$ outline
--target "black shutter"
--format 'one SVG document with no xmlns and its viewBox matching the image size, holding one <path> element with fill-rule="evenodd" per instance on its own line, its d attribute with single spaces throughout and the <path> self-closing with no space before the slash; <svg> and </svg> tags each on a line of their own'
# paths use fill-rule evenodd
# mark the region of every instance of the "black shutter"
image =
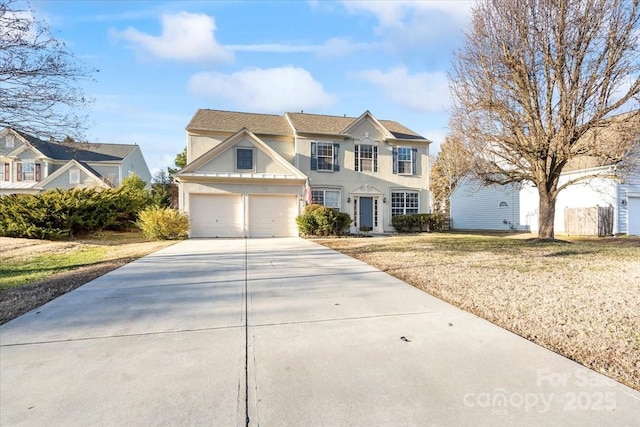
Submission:
<svg viewBox="0 0 640 427">
<path fill-rule="evenodd" d="M 373 148 L 373 172 L 378 172 L 378 148 L 379 147 L 375 146 Z"/>
<path fill-rule="evenodd" d="M 398 172 L 398 167 L 397 163 L 398 159 L 398 152 L 396 147 L 393 147 L 392 150 L 392 158 L 393 170 L 393 174 L 397 174 Z"/>
<path fill-rule="evenodd" d="M 311 142 L 311 157 L 310 155 L 311 160 L 311 164 L 310 166 L 311 170 L 317 170 L 317 157 L 316 144 L 315 142 Z"/>
<path fill-rule="evenodd" d="M 333 145 L 333 171 L 336 172 L 340 170 L 339 161 L 339 144 L 335 143 Z"/>
<path fill-rule="evenodd" d="M 412 148 L 412 173 L 413 175 L 417 175 L 418 174 L 417 167 L 417 151 L 419 151 L 415 148 Z"/>
<path fill-rule="evenodd" d="M 10 165 L 9 163 L 5 163 L 4 166 L 4 179 L 5 181 L 9 181 L 11 180 L 10 173 Z"/>
<path fill-rule="evenodd" d="M 17 163 L 17 173 L 16 180 L 18 181 L 22 181 L 22 163 Z"/>
<path fill-rule="evenodd" d="M 39 164 L 35 164 L 35 181 L 40 181 L 41 179 L 41 164 L 37 163 Z"/>
<path fill-rule="evenodd" d="M 356 144 L 354 147 L 354 169 L 355 171 L 359 171 L 359 145 Z"/>
</svg>

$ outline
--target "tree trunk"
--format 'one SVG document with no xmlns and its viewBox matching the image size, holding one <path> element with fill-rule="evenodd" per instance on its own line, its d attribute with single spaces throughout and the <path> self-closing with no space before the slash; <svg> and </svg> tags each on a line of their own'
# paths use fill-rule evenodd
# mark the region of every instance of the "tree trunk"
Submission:
<svg viewBox="0 0 640 427">
<path fill-rule="evenodd" d="M 539 208 L 538 231 L 538 237 L 542 239 L 554 239 L 554 225 L 556 202 L 556 195 L 555 195 L 542 186 L 538 187 L 539 197 Z"/>
</svg>

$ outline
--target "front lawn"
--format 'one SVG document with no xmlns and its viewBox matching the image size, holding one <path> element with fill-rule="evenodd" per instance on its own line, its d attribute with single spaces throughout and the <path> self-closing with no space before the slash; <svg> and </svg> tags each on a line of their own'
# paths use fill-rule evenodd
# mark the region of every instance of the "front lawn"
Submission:
<svg viewBox="0 0 640 427">
<path fill-rule="evenodd" d="M 108 272 L 140 257 L 175 243 L 175 241 L 149 241 L 138 231 L 130 232 L 104 232 L 81 238 L 62 241 L 51 241 L 0 237 L 0 325 Z"/>
<path fill-rule="evenodd" d="M 627 237 L 571 239 L 569 243 L 550 242 L 536 243 L 518 236 L 488 236 L 451 233 L 371 238 L 322 240 L 318 242 L 368 263 L 427 292 L 634 388 L 640 391 L 640 269 L 640 238 Z"/>
</svg>

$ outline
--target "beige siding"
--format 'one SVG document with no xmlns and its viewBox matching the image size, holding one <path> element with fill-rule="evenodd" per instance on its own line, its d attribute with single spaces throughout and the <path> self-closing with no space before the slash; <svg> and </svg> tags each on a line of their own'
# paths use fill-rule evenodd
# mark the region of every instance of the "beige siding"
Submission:
<svg viewBox="0 0 640 427">
<path fill-rule="evenodd" d="M 215 135 L 193 135 L 191 133 L 188 137 L 188 147 L 187 151 L 188 157 L 188 163 L 190 163 L 210 150 L 216 146 L 225 139 L 229 136 Z"/>
<path fill-rule="evenodd" d="M 416 148 L 418 156 L 417 169 L 418 174 L 409 176 L 393 174 L 393 166 L 392 145 L 384 142 L 376 142 L 377 136 L 370 133 L 369 137 L 374 140 L 374 145 L 378 146 L 378 172 L 356 172 L 354 166 L 354 146 L 360 141 L 348 140 L 337 140 L 300 138 L 298 142 L 299 158 L 299 169 L 310 178 L 310 184 L 312 188 L 339 188 L 341 192 L 341 206 L 343 211 L 353 215 L 353 202 L 348 204 L 347 200 L 351 194 L 366 185 L 379 191 L 380 198 L 386 198 L 387 202 L 382 204 L 380 221 L 386 232 L 394 231 L 391 225 L 391 192 L 395 190 L 416 190 L 419 194 L 419 211 L 425 213 L 429 212 L 428 169 L 428 147 L 427 143 L 403 144 L 399 146 Z M 312 141 L 319 141 L 336 143 L 340 145 L 339 157 L 340 171 L 336 172 L 320 172 L 311 170 L 310 158 Z"/>
<path fill-rule="evenodd" d="M 188 212 L 189 200 L 188 201 L 189 193 L 211 194 L 288 194 L 300 196 L 303 190 L 302 185 L 296 184 L 289 184 L 277 185 L 266 183 L 247 184 L 235 183 L 231 183 L 227 184 L 223 183 L 180 183 L 180 208 Z"/>
<path fill-rule="evenodd" d="M 254 150 L 254 166 L 255 168 L 253 172 L 258 173 L 289 174 L 290 172 L 281 165 L 275 161 L 267 154 L 260 149 L 260 147 L 255 146 L 252 142 L 245 138 L 219 155 L 211 161 L 198 169 L 199 171 L 216 172 L 228 172 L 226 173 L 243 172 L 236 170 L 236 148 L 248 148 Z"/>
</svg>

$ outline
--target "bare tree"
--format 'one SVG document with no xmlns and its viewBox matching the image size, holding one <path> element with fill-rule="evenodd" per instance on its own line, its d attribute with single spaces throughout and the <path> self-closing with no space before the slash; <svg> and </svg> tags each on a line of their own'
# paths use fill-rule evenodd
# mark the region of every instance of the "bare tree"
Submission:
<svg viewBox="0 0 640 427">
<path fill-rule="evenodd" d="M 449 197 L 459 182 L 469 170 L 469 162 L 465 152 L 459 141 L 447 135 L 432 168 L 430 177 L 431 193 L 435 210 L 444 213 L 449 214 Z"/>
<path fill-rule="evenodd" d="M 84 109 L 90 103 L 79 86 L 80 81 L 90 79 L 94 71 L 86 67 L 68 50 L 63 42 L 55 38 L 46 24 L 35 19 L 33 11 L 19 8 L 13 0 L 0 0 L 0 126 L 13 128 L 41 138 L 62 140 L 68 134 L 77 138 L 82 136 L 82 131 L 87 127 Z"/>
<path fill-rule="evenodd" d="M 527 181 L 536 185 L 539 196 L 539 238 L 554 238 L 555 204 L 558 192 L 574 182 L 559 185 L 560 175 L 569 162 L 584 156 L 615 163 L 638 141 L 638 105 L 640 90 L 640 0 L 482 0 L 474 7 L 471 27 L 467 34 L 464 47 L 457 53 L 450 79 L 454 108 L 450 125 L 453 133 L 463 141 L 477 176 L 486 183 L 502 184 Z M 597 133 L 611 126 L 611 118 L 623 112 L 628 113 L 614 120 L 624 131 L 608 141 L 605 148 Z"/>
</svg>

